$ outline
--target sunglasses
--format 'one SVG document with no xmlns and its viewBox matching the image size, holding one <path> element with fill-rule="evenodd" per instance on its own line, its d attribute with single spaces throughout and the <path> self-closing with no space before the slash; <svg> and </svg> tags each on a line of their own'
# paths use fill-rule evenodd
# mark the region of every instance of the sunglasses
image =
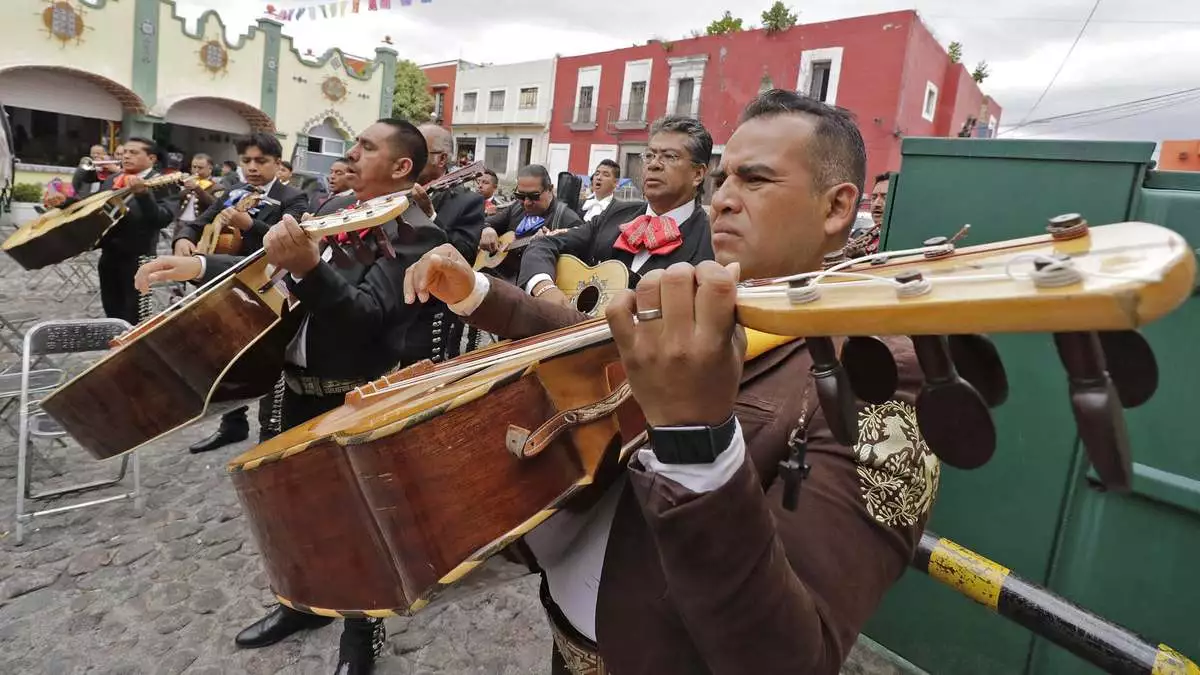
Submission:
<svg viewBox="0 0 1200 675">
<path fill-rule="evenodd" d="M 513 198 L 518 201 L 535 201 L 539 200 L 542 194 L 542 191 L 527 192 L 513 191 Z"/>
</svg>

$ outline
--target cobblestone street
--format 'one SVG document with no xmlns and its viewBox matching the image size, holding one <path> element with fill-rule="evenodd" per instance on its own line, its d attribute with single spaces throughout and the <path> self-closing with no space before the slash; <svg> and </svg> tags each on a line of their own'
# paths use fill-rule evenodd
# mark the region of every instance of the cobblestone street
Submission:
<svg viewBox="0 0 1200 675">
<path fill-rule="evenodd" d="M 239 650 L 232 642 L 237 631 L 260 616 L 274 603 L 224 464 L 253 445 L 250 441 L 201 455 L 188 454 L 185 447 L 214 430 L 215 418 L 140 451 L 144 509 L 124 500 L 81 511 L 35 518 L 21 546 L 15 545 L 16 437 L 0 428 L 0 674 L 114 674 L 332 673 L 336 658 L 340 624 L 301 634 L 263 650 Z M 414 673 L 547 673 L 550 638 L 536 594 L 536 581 L 512 565 L 491 565 L 450 599 L 411 617 L 387 620 L 389 638 L 377 671 L 383 675 Z M 0 313 L 10 317 L 28 311 L 44 319 L 99 314 L 99 302 L 84 310 L 90 294 L 76 290 L 55 300 L 58 277 L 52 273 L 30 289 L 30 275 L 6 257 L 0 260 Z M 116 470 L 116 462 L 99 464 L 74 446 L 57 447 L 44 443 L 38 446 L 45 459 L 33 464 L 36 489 Z M 100 492 L 32 506 L 41 509 L 105 495 Z M 886 673 L 891 669 L 865 668 L 856 660 L 845 672 Z M 0 354 L 0 367 L 12 365 L 17 355 Z M 9 410 L 4 418 L 15 427 L 15 410 Z M 251 410 L 252 437 L 258 430 Z"/>
</svg>

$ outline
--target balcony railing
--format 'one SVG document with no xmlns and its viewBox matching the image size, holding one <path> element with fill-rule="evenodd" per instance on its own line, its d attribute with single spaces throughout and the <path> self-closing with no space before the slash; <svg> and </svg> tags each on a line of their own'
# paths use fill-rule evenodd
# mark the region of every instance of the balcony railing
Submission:
<svg viewBox="0 0 1200 675">
<path fill-rule="evenodd" d="M 593 109 L 590 105 L 577 107 L 573 118 L 568 126 L 574 130 L 590 130 L 596 128 L 595 115 Z"/>
<path fill-rule="evenodd" d="M 640 100 L 633 100 L 625 108 L 616 123 L 617 128 L 622 129 L 642 129 L 647 126 L 645 106 L 645 102 Z"/>
</svg>

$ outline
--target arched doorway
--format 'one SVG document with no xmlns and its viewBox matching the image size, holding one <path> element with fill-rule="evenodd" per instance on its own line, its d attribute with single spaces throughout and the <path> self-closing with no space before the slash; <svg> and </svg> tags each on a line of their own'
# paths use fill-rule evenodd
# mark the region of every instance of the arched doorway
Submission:
<svg viewBox="0 0 1200 675">
<path fill-rule="evenodd" d="M 67 67 L 27 65 L 0 69 L 0 103 L 8 109 L 16 155 L 23 164 L 58 167 L 74 167 L 93 144 L 101 144 L 111 148 L 118 142 L 120 123 L 125 114 L 143 114 L 148 110 L 143 100 L 133 91 L 114 81 L 99 75 Z"/>
<path fill-rule="evenodd" d="M 177 99 L 168 104 L 163 115 L 164 123 L 157 128 L 155 138 L 167 153 L 187 158 L 196 153 L 209 154 L 217 163 L 227 160 L 237 161 L 235 142 L 256 131 L 275 133 L 275 125 L 269 115 L 257 108 L 243 102 L 225 98 L 196 96 Z"/>
<path fill-rule="evenodd" d="M 298 137 L 292 160 L 296 170 L 319 175 L 327 174 L 334 161 L 343 156 L 350 149 L 355 133 L 346 120 L 336 111 L 328 110 L 306 121 Z"/>
</svg>

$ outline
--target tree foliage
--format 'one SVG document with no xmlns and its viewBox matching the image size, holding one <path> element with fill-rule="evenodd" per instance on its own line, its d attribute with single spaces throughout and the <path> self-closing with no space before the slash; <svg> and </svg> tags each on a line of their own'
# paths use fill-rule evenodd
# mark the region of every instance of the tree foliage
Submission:
<svg viewBox="0 0 1200 675">
<path fill-rule="evenodd" d="M 732 16 L 731 12 L 727 10 L 721 18 L 710 23 L 706 30 L 707 35 L 717 35 L 738 32 L 743 30 L 743 20 Z"/>
<path fill-rule="evenodd" d="M 951 63 L 956 64 L 961 62 L 963 53 L 963 46 L 961 42 L 954 41 L 950 43 L 948 50 Z"/>
<path fill-rule="evenodd" d="M 434 108 L 434 100 L 428 90 L 429 82 L 424 72 L 411 60 L 402 60 L 397 63 L 393 104 L 393 115 L 419 125 L 430 121 Z"/>
<path fill-rule="evenodd" d="M 975 67 L 974 71 L 972 73 L 972 77 L 976 83 L 982 84 L 986 78 L 990 75 L 990 71 L 988 63 L 985 61 L 980 61 Z"/>
<path fill-rule="evenodd" d="M 781 0 L 778 0 L 767 10 L 763 12 L 761 16 L 764 27 L 769 34 L 783 31 L 795 26 L 799 17 L 794 13 Z"/>
</svg>

